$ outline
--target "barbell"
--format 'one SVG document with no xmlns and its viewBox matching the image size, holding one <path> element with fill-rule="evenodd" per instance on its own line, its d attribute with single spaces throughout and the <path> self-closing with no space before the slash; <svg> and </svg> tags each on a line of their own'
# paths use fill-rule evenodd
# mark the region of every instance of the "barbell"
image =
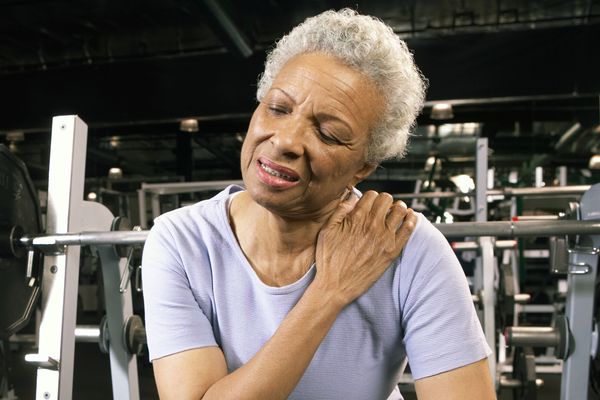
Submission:
<svg viewBox="0 0 600 400">
<path fill-rule="evenodd" d="M 90 232 L 26 235 L 20 226 L 13 226 L 6 229 L 0 228 L 0 256 L 19 257 L 23 254 L 24 249 L 38 249 L 45 253 L 61 254 L 65 246 L 80 245 L 120 245 L 124 246 L 141 245 L 145 242 L 149 231 L 126 231 Z M 463 222 L 448 224 L 434 224 L 439 231 L 446 237 L 474 237 L 489 236 L 511 238 L 534 236 L 594 235 L 600 234 L 600 219 L 583 221 L 561 220 L 543 222 L 539 221 L 520 221 Z"/>
</svg>

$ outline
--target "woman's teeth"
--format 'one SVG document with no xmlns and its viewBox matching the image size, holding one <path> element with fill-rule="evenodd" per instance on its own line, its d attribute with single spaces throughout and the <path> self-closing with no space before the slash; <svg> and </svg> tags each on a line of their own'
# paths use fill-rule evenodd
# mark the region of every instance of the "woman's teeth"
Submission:
<svg viewBox="0 0 600 400">
<path fill-rule="evenodd" d="M 294 178 L 284 174 L 278 172 L 262 163 L 259 163 L 260 167 L 266 172 L 271 175 L 274 176 L 284 179 L 291 182 L 295 182 L 297 179 Z"/>
</svg>

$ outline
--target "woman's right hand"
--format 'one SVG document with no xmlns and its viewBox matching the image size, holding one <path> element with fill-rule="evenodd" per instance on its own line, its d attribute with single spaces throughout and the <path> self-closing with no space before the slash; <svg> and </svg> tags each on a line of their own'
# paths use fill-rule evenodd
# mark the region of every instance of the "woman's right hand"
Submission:
<svg viewBox="0 0 600 400">
<path fill-rule="evenodd" d="M 416 226 L 417 218 L 412 209 L 407 208 L 403 201 L 393 201 L 391 194 L 368 191 L 359 200 L 354 193 L 341 203 L 321 230 L 318 236 L 316 250 L 316 261 L 317 273 L 312 286 L 322 294 L 337 302 L 342 308 L 367 291 L 382 275 L 394 260 L 399 257 L 400 253 Z"/>
</svg>

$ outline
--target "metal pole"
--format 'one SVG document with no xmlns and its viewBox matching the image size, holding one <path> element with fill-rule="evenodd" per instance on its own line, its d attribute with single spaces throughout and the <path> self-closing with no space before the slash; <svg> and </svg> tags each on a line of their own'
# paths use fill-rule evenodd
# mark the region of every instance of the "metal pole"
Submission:
<svg viewBox="0 0 600 400">
<path fill-rule="evenodd" d="M 579 235 L 600 234 L 600 219 L 598 220 L 577 221 L 571 220 L 543 221 L 525 221 L 521 222 L 507 221 L 496 221 L 480 223 L 470 223 L 470 222 L 446 224 L 434 224 L 446 237 L 486 236 L 505 237 L 511 238 L 529 236 L 542 236 Z"/>
<path fill-rule="evenodd" d="M 580 244 L 587 247 L 575 247 L 569 254 L 569 262 L 568 287 L 565 309 L 565 315 L 567 319 L 572 337 L 573 346 L 568 347 L 574 349 L 563 364 L 563 373 L 561 381 L 561 399 L 588 399 L 588 385 L 593 334 L 594 307 L 598 268 L 600 241 L 600 235 L 597 233 L 588 237 L 586 242 Z M 581 199 L 579 210 L 579 215 L 582 220 L 589 220 L 600 215 L 600 184 L 595 184 Z"/>
<path fill-rule="evenodd" d="M 76 315 L 77 297 L 80 255 L 80 248 L 73 247 L 60 254 L 55 253 L 44 258 L 42 289 L 42 317 L 39 330 L 39 343 L 38 354 L 27 354 L 26 361 L 37 364 L 36 400 L 68 400 L 72 398 Z M 83 195 L 85 164 L 85 152 L 87 140 L 87 127 L 83 121 L 76 116 L 60 116 L 53 118 L 48 187 L 48 196 L 47 231 L 53 234 L 81 230 L 84 216 L 81 206 Z"/>
<path fill-rule="evenodd" d="M 551 327 L 528 327 L 515 326 L 507 328 L 506 332 L 506 343 L 510 346 L 516 346 L 523 347 L 521 346 L 544 347 L 554 347 L 559 345 L 561 340 L 558 329 Z"/>
<path fill-rule="evenodd" d="M 506 237 L 512 238 L 528 236 L 543 236 L 582 235 L 600 234 L 600 219 L 583 221 L 567 220 L 545 221 L 525 221 L 521 222 L 509 221 L 498 221 L 474 223 L 470 222 L 464 222 L 448 224 L 433 224 L 447 237 L 474 237 L 483 236 Z M 123 245 L 139 245 L 144 243 L 149 231 L 140 231 L 88 232 L 64 234 L 59 234 L 32 236 L 24 236 L 19 239 L 21 245 L 28 248 L 49 246 L 96 245 L 118 244 Z M 499 248 L 511 247 L 508 242 L 498 241 Z"/>
<path fill-rule="evenodd" d="M 450 242 L 451 246 L 454 251 L 474 251 L 479 250 L 479 243 L 472 241 L 467 241 L 463 242 Z M 494 243 L 494 249 L 500 250 L 511 249 L 515 249 L 518 243 L 514 240 L 495 240 Z"/>
<path fill-rule="evenodd" d="M 138 202 L 139 222 L 139 226 L 142 228 L 147 228 L 147 216 L 146 203 L 145 190 L 143 189 L 143 185 L 142 183 L 142 188 L 137 190 Z"/>
<path fill-rule="evenodd" d="M 98 343 L 100 336 L 100 327 L 97 325 L 78 325 L 75 329 L 75 337 L 77 342 L 94 343 Z"/>
<path fill-rule="evenodd" d="M 534 187 L 512 188 L 495 189 L 486 191 L 486 196 L 500 196 L 511 197 L 534 196 L 546 197 L 572 195 L 581 195 L 589 189 L 591 185 L 576 185 L 572 186 L 541 187 L 539 188 Z M 474 192 L 468 194 L 453 192 L 421 192 L 419 193 L 401 193 L 393 194 L 393 198 L 400 199 L 427 198 L 450 198 L 470 196 L 471 197 L 475 196 Z"/>
</svg>

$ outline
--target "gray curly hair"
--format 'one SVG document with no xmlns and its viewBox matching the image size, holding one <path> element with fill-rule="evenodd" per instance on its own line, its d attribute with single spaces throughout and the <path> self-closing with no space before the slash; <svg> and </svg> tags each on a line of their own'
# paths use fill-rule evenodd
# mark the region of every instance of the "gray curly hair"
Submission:
<svg viewBox="0 0 600 400">
<path fill-rule="evenodd" d="M 366 154 L 366 162 L 377 164 L 387 159 L 404 156 L 410 132 L 423 105 L 427 82 L 415 64 L 411 53 L 404 42 L 394 33 L 390 27 L 377 18 L 359 14 L 353 10 L 346 8 L 339 11 L 330 10 L 313 17 L 308 18 L 277 42 L 275 47 L 267 56 L 264 73 L 259 78 L 257 93 L 257 100 L 261 102 L 280 70 L 291 58 L 302 53 L 321 52 L 334 56 L 347 65 L 360 71 L 373 80 L 378 88 L 384 96 L 386 108 L 378 124 L 370 133 L 370 140 Z"/>
</svg>

